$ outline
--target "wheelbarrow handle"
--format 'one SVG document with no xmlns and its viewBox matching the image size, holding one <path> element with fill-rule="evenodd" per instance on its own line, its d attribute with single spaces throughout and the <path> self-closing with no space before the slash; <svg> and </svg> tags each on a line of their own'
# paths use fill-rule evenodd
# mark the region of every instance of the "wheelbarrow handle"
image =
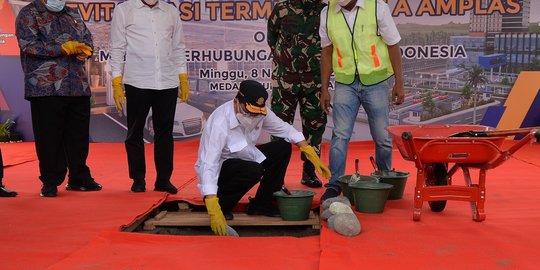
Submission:
<svg viewBox="0 0 540 270">
<path fill-rule="evenodd" d="M 533 130 L 538 129 L 540 129 L 540 127 L 530 127 L 528 128 L 511 129 L 501 130 L 488 130 L 476 131 L 472 130 L 464 132 L 456 133 L 448 136 L 451 137 L 503 137 L 510 136 L 521 135 L 529 133 Z"/>
</svg>

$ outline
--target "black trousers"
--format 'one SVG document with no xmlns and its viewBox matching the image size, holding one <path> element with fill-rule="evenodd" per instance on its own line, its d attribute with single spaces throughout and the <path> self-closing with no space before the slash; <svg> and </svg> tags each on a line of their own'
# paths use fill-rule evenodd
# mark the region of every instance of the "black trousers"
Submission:
<svg viewBox="0 0 540 270">
<path fill-rule="evenodd" d="M 142 89 L 129 85 L 125 85 L 126 94 L 127 116 L 127 122 L 128 128 L 127 137 L 125 141 L 125 146 L 128 158 L 129 173 L 129 177 L 135 180 L 145 180 L 146 168 L 143 135 L 144 128 L 148 115 L 150 109 L 152 109 L 152 122 L 155 133 L 154 138 L 154 161 L 157 174 L 156 183 L 165 183 L 169 182 L 173 169 L 173 157 L 174 147 L 172 134 L 178 93 L 178 87 L 164 90 L 158 90 Z"/>
<path fill-rule="evenodd" d="M 258 146 L 259 149 L 267 158 L 260 164 L 256 162 L 237 159 L 227 159 L 222 165 L 218 181 L 218 190 L 217 194 L 221 208 L 225 211 L 230 211 L 251 188 L 260 181 L 260 183 L 255 198 L 249 202 L 264 207 L 270 207 L 273 200 L 273 192 L 280 190 L 284 183 L 284 179 L 289 162 L 292 150 L 291 144 L 283 140 L 277 140 Z"/>
<path fill-rule="evenodd" d="M 53 185 L 58 186 L 63 182 L 67 172 L 69 169 L 68 183 L 77 184 L 92 179 L 89 168 L 86 164 L 88 154 L 89 146 L 90 101 L 90 97 L 39 97 L 30 99 L 33 131 L 34 133 L 36 150 L 39 162 L 40 176 L 40 180 L 46 185 Z"/>
</svg>

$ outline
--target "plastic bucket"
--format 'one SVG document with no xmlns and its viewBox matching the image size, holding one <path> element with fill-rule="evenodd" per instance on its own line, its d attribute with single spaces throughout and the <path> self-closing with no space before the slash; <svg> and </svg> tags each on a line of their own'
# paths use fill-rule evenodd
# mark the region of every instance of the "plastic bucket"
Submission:
<svg viewBox="0 0 540 270">
<path fill-rule="evenodd" d="M 348 198 L 352 205 L 353 203 L 354 205 L 354 199 L 351 188 L 349 186 L 350 182 L 351 184 L 352 175 L 344 175 L 338 178 L 343 195 Z M 360 180 L 358 181 L 373 182 L 378 182 L 378 179 L 375 177 L 364 175 L 360 175 Z"/>
<path fill-rule="evenodd" d="M 410 174 L 408 172 L 396 171 L 386 171 L 381 174 L 381 172 L 375 172 L 370 175 L 377 178 L 379 183 L 385 183 L 393 185 L 393 187 L 389 193 L 388 200 L 397 200 L 402 198 L 406 184 L 408 178 Z"/>
<path fill-rule="evenodd" d="M 284 192 L 280 190 L 273 193 L 273 196 L 276 198 L 281 216 L 283 220 L 292 221 L 298 221 L 307 220 L 309 217 L 311 206 L 314 196 L 316 193 L 312 191 L 306 190 L 290 190 L 291 195 L 289 195 Z"/>
<path fill-rule="evenodd" d="M 355 207 L 358 212 L 371 213 L 382 213 L 384 210 L 385 204 L 392 186 L 392 184 L 367 182 L 358 182 L 349 184 L 354 197 Z"/>
</svg>

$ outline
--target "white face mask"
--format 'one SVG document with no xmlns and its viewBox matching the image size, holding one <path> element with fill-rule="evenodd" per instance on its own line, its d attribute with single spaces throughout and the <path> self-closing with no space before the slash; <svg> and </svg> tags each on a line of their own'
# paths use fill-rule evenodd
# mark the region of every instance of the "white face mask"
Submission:
<svg viewBox="0 0 540 270">
<path fill-rule="evenodd" d="M 352 2 L 352 0 L 336 0 L 336 4 L 342 7 L 345 7 L 346 6 Z"/>
<path fill-rule="evenodd" d="M 237 113 L 236 116 L 241 126 L 242 126 L 247 130 L 253 130 L 256 126 L 258 118 L 249 117 L 241 113 Z"/>
<path fill-rule="evenodd" d="M 54 12 L 59 12 L 63 9 L 65 5 L 65 1 L 63 0 L 47 0 L 46 7 L 49 11 Z"/>
<path fill-rule="evenodd" d="M 237 112 L 235 115 L 241 126 L 242 126 L 248 131 L 252 130 L 256 127 L 258 122 L 261 117 L 260 115 L 256 116 L 250 116 L 248 112 L 244 111 L 244 110 L 240 104 L 241 103 L 237 103 Z"/>
</svg>

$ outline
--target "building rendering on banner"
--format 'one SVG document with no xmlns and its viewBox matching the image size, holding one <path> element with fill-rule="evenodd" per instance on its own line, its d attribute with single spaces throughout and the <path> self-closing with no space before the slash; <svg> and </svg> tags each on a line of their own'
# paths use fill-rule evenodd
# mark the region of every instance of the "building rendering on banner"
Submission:
<svg viewBox="0 0 540 270">
<path fill-rule="evenodd" d="M 530 10 L 531 0 L 518 0 L 517 2 L 522 6 L 519 12 L 515 14 L 504 14 L 502 17 L 502 27 L 501 31 L 506 33 L 511 32 L 528 32 L 529 30 L 530 14 Z"/>
<path fill-rule="evenodd" d="M 415 13 L 422 3 L 430 2 L 434 5 L 457 3 L 461 1 L 407 1 L 411 10 L 411 16 L 397 13 L 393 16 L 401 36 L 402 62 L 406 99 L 402 105 L 397 106 L 391 111 L 390 120 L 392 124 L 470 124 L 474 122 L 472 108 L 476 107 L 476 123 L 482 120 L 488 108 L 504 104 L 521 71 L 540 70 L 540 15 L 533 12 L 540 9 L 540 0 L 514 0 L 510 1 L 478 0 L 471 9 L 462 14 L 450 14 L 451 10 L 445 11 L 435 9 L 428 14 L 422 15 Z M 179 134 L 178 140 L 197 139 L 206 117 L 217 107 L 235 96 L 239 82 L 245 79 L 259 80 L 269 91 L 271 87 L 272 59 L 266 38 L 267 20 L 275 1 L 255 0 L 251 1 L 175 0 L 162 0 L 176 6 L 183 21 L 191 94 L 187 104 L 177 107 L 175 127 Z M 110 90 L 109 47 L 110 21 L 114 13 L 114 9 L 121 1 L 80 0 L 75 2 L 69 1 L 67 5 L 78 8 L 83 19 L 92 33 L 95 50 L 87 65 L 93 97 L 91 137 L 93 141 L 123 141 L 125 116 L 116 111 Z M 488 81 L 475 89 L 477 105 L 466 91 L 467 70 L 478 65 Z M 10 81 L 9 88 L 0 80 L 0 87 L 14 116 L 29 113 L 28 109 L 12 102 L 8 91 L 18 98 L 18 82 Z M 363 140 L 370 139 L 366 113 L 362 108 L 358 114 L 352 140 Z M 12 32 L 5 27 L 14 24 L 8 21 L 8 9 L 4 8 L 0 17 L 0 44 Z M 11 7 L 14 18 L 22 8 L 33 0 L 0 0 L 4 7 Z M 154 127 L 147 124 L 145 135 L 150 143 Z M 19 116 L 17 127 L 31 130 L 30 126 L 25 127 L 24 117 Z M 403 1 L 389 0 L 390 10 L 395 11 L 398 3 Z M 322 139 L 330 140 L 332 129 L 328 128 Z M 5 57 L 4 61 L 19 63 L 19 59 L 9 59 Z M 29 134 L 24 137 L 32 141 L 33 135 Z M 502 6 L 493 6 L 502 1 Z"/>
</svg>

